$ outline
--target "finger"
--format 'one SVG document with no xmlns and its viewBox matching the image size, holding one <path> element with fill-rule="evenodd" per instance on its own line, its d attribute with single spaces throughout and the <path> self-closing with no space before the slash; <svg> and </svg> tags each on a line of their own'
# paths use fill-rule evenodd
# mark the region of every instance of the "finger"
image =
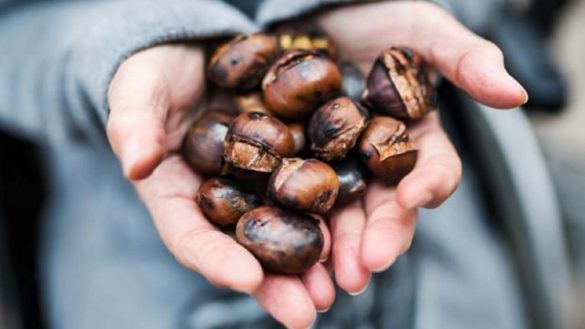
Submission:
<svg viewBox="0 0 585 329">
<path fill-rule="evenodd" d="M 258 300 L 259 304 L 273 316 L 278 321 L 288 328 L 301 329 L 309 328 L 316 319 L 316 310 L 311 298 L 305 287 L 301 281 L 297 276 L 290 276 L 267 274 L 264 281 L 258 290 L 252 294 Z"/>
<path fill-rule="evenodd" d="M 494 44 L 474 34 L 457 21 L 454 17 L 438 6 L 427 2 L 388 2 L 352 7 L 352 15 L 359 17 L 368 17 L 368 23 L 357 26 L 353 24 L 346 24 L 347 16 L 333 12 L 324 15 L 320 21 L 326 31 L 342 40 L 340 47 L 344 49 L 357 49 L 349 53 L 370 53 L 372 58 L 357 58 L 360 62 L 371 63 L 381 50 L 380 45 L 385 48 L 389 45 L 409 47 L 419 53 L 453 83 L 464 90 L 474 98 L 483 103 L 498 108 L 512 108 L 525 103 L 529 97 L 523 87 L 506 71 L 501 50 Z M 355 40 L 344 39 L 342 35 L 357 35 L 361 45 L 355 45 Z M 390 12 L 399 19 L 388 20 L 384 12 Z"/>
<path fill-rule="evenodd" d="M 406 209 L 400 206 L 396 201 L 396 193 L 394 189 L 383 185 L 377 182 L 373 182 L 369 187 L 365 199 L 365 206 L 367 217 L 367 221 L 365 231 L 362 239 L 361 254 L 362 263 L 365 267 L 374 272 L 378 272 L 383 271 L 390 267 L 400 255 L 407 251 L 411 244 L 415 230 L 416 218 L 416 210 Z"/>
<path fill-rule="evenodd" d="M 370 271 L 362 265 L 360 258 L 360 247 L 365 226 L 366 220 L 364 211 L 362 201 L 358 200 L 334 212 L 330 220 L 331 229 L 333 237 L 332 255 L 335 277 L 337 284 L 351 295 L 356 295 L 366 289 L 371 276 Z"/>
<path fill-rule="evenodd" d="M 328 260 L 331 250 L 332 241 L 331 240 L 331 235 L 329 229 L 327 225 L 324 221 L 322 217 L 318 216 L 314 216 L 319 222 L 319 226 L 323 234 L 324 240 L 323 249 L 322 249 L 320 257 L 319 262 L 324 262 Z"/>
<path fill-rule="evenodd" d="M 182 110 L 190 106 L 200 97 L 204 90 L 203 63 L 203 56 L 199 48 L 191 46 L 168 45 L 151 48 L 133 55 L 122 64 L 116 73 L 110 85 L 108 96 L 110 111 L 107 130 L 109 139 L 114 151 L 120 159 L 126 176 L 135 180 L 147 177 L 163 158 L 169 147 L 179 143 L 176 132 L 186 129 L 180 125 L 188 113 Z"/>
<path fill-rule="evenodd" d="M 306 288 L 312 300 L 314 305 L 318 312 L 325 312 L 331 308 L 335 298 L 335 288 L 327 270 L 324 265 L 317 263 L 304 273 L 300 275 L 301 280 Z"/>
<path fill-rule="evenodd" d="M 140 179 L 145 177 L 160 163 L 166 151 L 165 146 L 166 145 L 164 124 L 170 105 L 168 86 L 161 81 L 160 73 L 156 70 L 131 61 L 123 64 L 118 71 L 111 84 L 108 97 L 109 101 L 110 111 L 107 128 L 108 137 L 114 151 L 120 158 L 125 175 L 131 179 Z"/>
<path fill-rule="evenodd" d="M 400 205 L 407 209 L 412 209 L 418 207 L 434 208 L 443 203 L 456 189 L 461 181 L 462 171 L 462 166 L 460 158 L 440 124 L 438 113 L 432 113 L 411 128 L 411 136 L 419 150 L 417 163 L 413 171 L 402 180 L 397 188 L 397 199 Z"/>
<path fill-rule="evenodd" d="M 151 214 L 162 239 L 171 252 L 181 264 L 201 274 L 213 284 L 239 291 L 250 293 L 257 289 L 263 280 L 263 271 L 257 260 L 244 248 L 227 235 L 221 232 L 207 221 L 198 206 L 194 201 L 194 196 L 200 184 L 200 179 L 196 177 L 177 155 L 164 160 L 147 179 L 135 183 L 136 188 Z"/>
</svg>

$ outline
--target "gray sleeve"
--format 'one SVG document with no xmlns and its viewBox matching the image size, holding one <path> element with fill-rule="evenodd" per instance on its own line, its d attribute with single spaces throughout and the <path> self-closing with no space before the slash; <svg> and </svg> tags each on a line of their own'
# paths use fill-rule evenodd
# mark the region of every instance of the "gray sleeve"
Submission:
<svg viewBox="0 0 585 329">
<path fill-rule="evenodd" d="M 258 23 L 263 26 L 268 26 L 274 23 L 310 13 L 328 6 L 360 3 L 377 2 L 369 0 L 297 0 L 293 1 L 285 0 L 265 0 L 259 8 L 256 17 Z M 449 10 L 451 9 L 450 0 L 429 0 Z"/>
<path fill-rule="evenodd" d="M 207 0 L 130 0 L 124 1 L 45 2 L 17 7 L 8 7 L 0 13 L 0 127 L 30 138 L 56 142 L 71 138 L 103 140 L 108 111 L 106 95 L 109 83 L 119 64 L 126 58 L 138 50 L 162 43 L 181 40 L 192 40 L 252 31 L 256 26 L 242 14 L 223 2 Z"/>
</svg>

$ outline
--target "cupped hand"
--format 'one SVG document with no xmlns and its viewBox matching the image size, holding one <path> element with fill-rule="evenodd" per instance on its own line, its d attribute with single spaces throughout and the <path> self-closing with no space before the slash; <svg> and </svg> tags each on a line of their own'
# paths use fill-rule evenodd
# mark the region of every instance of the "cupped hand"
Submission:
<svg viewBox="0 0 585 329">
<path fill-rule="evenodd" d="M 204 54 L 197 46 L 175 44 L 158 46 L 136 53 L 121 64 L 111 83 L 108 95 L 110 114 L 107 130 L 111 146 L 121 162 L 125 174 L 133 183 L 141 198 L 151 213 L 161 238 L 171 252 L 180 263 L 205 277 L 213 284 L 253 295 L 264 308 L 276 319 L 288 327 L 295 328 L 306 328 L 315 320 L 316 311 L 328 309 L 333 302 L 335 292 L 329 273 L 320 262 L 300 276 L 287 276 L 264 273 L 258 261 L 247 250 L 206 220 L 194 198 L 202 179 L 190 169 L 178 153 L 184 135 L 194 118 L 194 109 L 200 102 L 205 92 Z M 321 225 L 325 238 L 325 246 L 322 257 L 328 257 L 331 239 L 328 230 L 321 220 Z"/>
<path fill-rule="evenodd" d="M 423 1 L 389 1 L 344 7 L 326 12 L 317 18 L 317 22 L 332 38 L 338 47 L 343 58 L 356 64 L 364 73 L 368 72 L 375 59 L 381 51 L 391 46 L 409 47 L 419 53 L 446 78 L 480 102 L 496 108 L 514 108 L 527 102 L 527 94 L 520 84 L 507 73 L 503 63 L 503 56 L 498 47 L 470 32 L 448 13 L 438 6 Z M 410 247 L 416 226 L 417 212 L 418 207 L 432 208 L 438 206 L 454 192 L 461 180 L 462 166 L 456 151 L 443 130 L 437 113 L 433 113 L 409 127 L 411 137 L 419 151 L 419 158 L 413 171 L 394 188 L 375 183 L 370 186 L 364 198 L 335 212 L 330 219 L 332 239 L 332 260 L 336 281 L 341 288 L 352 294 L 359 293 L 366 288 L 372 273 L 383 271 L 393 264 L 396 259 Z"/>
</svg>

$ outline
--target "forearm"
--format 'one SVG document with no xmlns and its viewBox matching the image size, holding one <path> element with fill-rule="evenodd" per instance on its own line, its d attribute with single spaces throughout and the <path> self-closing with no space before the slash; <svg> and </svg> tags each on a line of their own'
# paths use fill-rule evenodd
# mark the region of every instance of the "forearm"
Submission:
<svg viewBox="0 0 585 329">
<path fill-rule="evenodd" d="M 379 2 L 384 0 L 298 0 L 294 1 L 282 0 L 265 0 L 259 8 L 256 17 L 257 22 L 262 26 L 269 26 L 280 21 L 284 21 L 296 17 L 309 14 L 327 7 L 353 4 Z M 451 9 L 451 0 L 428 0 L 441 6 L 448 10 Z M 425 0 L 412 0 L 415 1 L 427 1 Z"/>
<path fill-rule="evenodd" d="M 51 141 L 74 138 L 104 139 L 104 127 L 108 116 L 107 91 L 110 80 L 121 62 L 136 51 L 165 42 L 191 40 L 251 31 L 255 27 L 242 14 L 221 2 L 179 0 L 167 1 L 126 1 L 39 3 L 0 13 L 0 123 L 5 128 L 32 138 L 47 138 Z"/>
</svg>

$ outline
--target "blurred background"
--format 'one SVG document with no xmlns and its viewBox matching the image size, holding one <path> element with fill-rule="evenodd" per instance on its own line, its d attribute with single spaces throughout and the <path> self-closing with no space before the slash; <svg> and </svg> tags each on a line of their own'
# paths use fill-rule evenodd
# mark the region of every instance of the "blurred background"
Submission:
<svg viewBox="0 0 585 329">
<path fill-rule="evenodd" d="M 466 122 L 460 133 L 469 138 L 475 163 L 480 169 L 493 224 L 501 229 L 503 238 L 509 243 L 524 291 L 529 326 L 540 328 L 585 328 L 585 202 L 585 47 L 585 0 L 452 0 L 456 16 L 466 17 L 465 24 L 478 33 L 498 44 L 505 52 L 508 70 L 528 89 L 530 100 L 519 117 L 507 121 L 494 118 L 490 111 L 471 101 L 446 84 L 441 87 L 441 98 L 445 106 L 452 110 L 453 122 Z M 47 191 L 34 144 L 0 131 L 0 282 L 0 328 L 43 328 L 43 316 L 39 304 L 39 290 L 36 263 L 38 217 Z"/>
</svg>

